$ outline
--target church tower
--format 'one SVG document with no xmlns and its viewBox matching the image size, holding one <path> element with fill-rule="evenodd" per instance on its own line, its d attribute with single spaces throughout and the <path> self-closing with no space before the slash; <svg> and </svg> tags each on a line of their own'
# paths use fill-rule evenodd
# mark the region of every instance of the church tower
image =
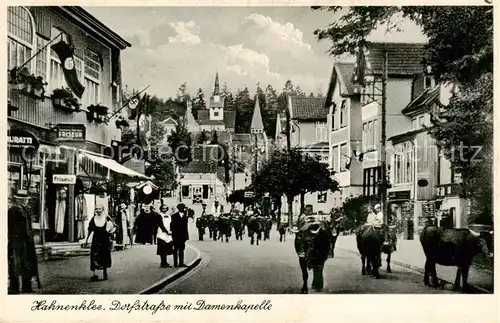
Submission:
<svg viewBox="0 0 500 323">
<path fill-rule="evenodd" d="M 192 113 L 192 105 L 190 100 L 187 100 L 187 105 L 185 113 L 183 120 L 184 124 L 189 132 L 195 132 L 199 131 L 199 126 Z"/>
<path fill-rule="evenodd" d="M 256 98 L 256 100 L 253 113 L 251 125 L 251 133 L 254 134 L 260 133 L 264 133 L 264 127 L 261 112 L 259 101 L 259 97 L 257 93 Z"/>
<path fill-rule="evenodd" d="M 224 119 L 224 99 L 220 94 L 219 77 L 217 72 L 216 74 L 213 94 L 210 98 L 209 109 L 209 116 L 210 120 L 218 120 L 223 121 Z"/>
</svg>

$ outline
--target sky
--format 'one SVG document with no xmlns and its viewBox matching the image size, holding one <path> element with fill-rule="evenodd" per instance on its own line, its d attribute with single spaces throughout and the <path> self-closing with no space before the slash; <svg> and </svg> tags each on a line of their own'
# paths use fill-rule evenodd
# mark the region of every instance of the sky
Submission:
<svg viewBox="0 0 500 323">
<path fill-rule="evenodd" d="M 336 17 L 329 11 L 313 11 L 307 7 L 89 7 L 84 8 L 122 37 L 133 45 L 122 52 L 122 70 L 123 84 L 130 89 L 141 89 L 149 85 L 147 92 L 163 98 L 175 97 L 180 85 L 186 81 L 189 93 L 195 94 L 200 87 L 204 92 L 206 100 L 212 94 L 216 71 L 218 72 L 221 86 L 225 83 L 231 92 L 247 87 L 254 94 L 258 82 L 263 90 L 270 83 L 279 93 L 288 79 L 307 93 L 326 93 L 334 58 L 327 53 L 330 43 L 326 40 L 318 42 L 313 33 L 315 29 L 326 27 Z M 414 24 L 404 21 L 401 26 L 404 31 L 387 34 L 383 26 L 372 33 L 369 40 L 412 42 L 426 42 L 425 38 Z"/>
</svg>

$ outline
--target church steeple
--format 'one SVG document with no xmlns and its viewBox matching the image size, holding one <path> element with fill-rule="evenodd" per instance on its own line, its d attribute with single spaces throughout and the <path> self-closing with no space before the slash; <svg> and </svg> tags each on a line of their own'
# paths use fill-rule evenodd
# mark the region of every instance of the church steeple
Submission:
<svg viewBox="0 0 500 323">
<path fill-rule="evenodd" d="M 192 113 L 192 105 L 190 100 L 188 100 L 187 103 L 187 105 L 185 113 L 183 120 L 184 124 L 188 130 L 190 132 L 197 131 L 199 126 Z"/>
<path fill-rule="evenodd" d="M 214 87 L 213 96 L 218 96 L 220 95 L 220 91 L 219 80 L 218 72 L 216 72 L 215 82 Z"/>
<path fill-rule="evenodd" d="M 264 131 L 264 127 L 261 113 L 259 100 L 259 96 L 260 95 L 256 94 L 256 100 L 253 113 L 251 125 L 251 133 L 263 133 Z"/>
</svg>

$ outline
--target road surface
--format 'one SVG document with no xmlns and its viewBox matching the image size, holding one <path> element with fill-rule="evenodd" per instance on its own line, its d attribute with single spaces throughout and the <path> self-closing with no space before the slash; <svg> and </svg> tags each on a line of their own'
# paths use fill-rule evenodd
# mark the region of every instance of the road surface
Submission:
<svg viewBox="0 0 500 323">
<path fill-rule="evenodd" d="M 298 260 L 293 247 L 293 235 L 288 235 L 286 242 L 280 243 L 278 234 L 274 226 L 271 235 L 271 240 L 261 242 L 259 246 L 251 245 L 248 237 L 244 236 L 242 241 L 234 241 L 234 233 L 229 243 L 210 240 L 206 236 L 205 241 L 190 240 L 189 244 L 201 251 L 204 259 L 198 267 L 179 280 L 165 287 L 160 293 L 169 294 L 290 294 L 299 293 L 302 286 L 302 278 Z M 423 275 L 419 273 L 403 267 L 392 265 L 392 274 L 387 274 L 385 270 L 385 261 L 381 271 L 382 278 L 378 280 L 368 276 L 362 276 L 360 259 L 357 255 L 340 250 L 335 250 L 335 258 L 327 260 L 324 273 L 325 285 L 322 293 L 345 294 L 416 294 L 453 293 L 449 288 L 437 289 L 426 287 L 423 283 Z M 190 231 L 191 238 L 198 238 L 193 227 Z M 312 272 L 309 273 L 309 289 L 312 281 Z"/>
</svg>

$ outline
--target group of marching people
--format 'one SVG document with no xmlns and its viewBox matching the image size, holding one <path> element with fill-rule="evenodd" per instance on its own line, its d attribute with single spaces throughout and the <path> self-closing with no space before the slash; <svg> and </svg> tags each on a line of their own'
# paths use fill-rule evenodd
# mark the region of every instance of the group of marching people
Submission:
<svg viewBox="0 0 500 323">
<path fill-rule="evenodd" d="M 251 244 L 257 243 L 261 240 L 266 240 L 270 239 L 270 234 L 273 223 L 273 217 L 263 212 L 259 206 L 253 207 L 251 205 L 240 211 L 237 207 L 226 213 L 218 202 L 215 202 L 210 214 L 206 212 L 206 206 L 204 203 L 202 214 L 196 220 L 196 226 L 198 230 L 199 241 L 203 241 L 208 228 L 209 239 L 216 241 L 228 242 L 234 228 L 235 240 L 243 240 L 243 236 L 246 228 Z M 280 223 L 278 223 L 277 228 L 280 233 L 280 241 L 284 240 L 287 224 L 287 220 L 285 216 Z"/>
</svg>

